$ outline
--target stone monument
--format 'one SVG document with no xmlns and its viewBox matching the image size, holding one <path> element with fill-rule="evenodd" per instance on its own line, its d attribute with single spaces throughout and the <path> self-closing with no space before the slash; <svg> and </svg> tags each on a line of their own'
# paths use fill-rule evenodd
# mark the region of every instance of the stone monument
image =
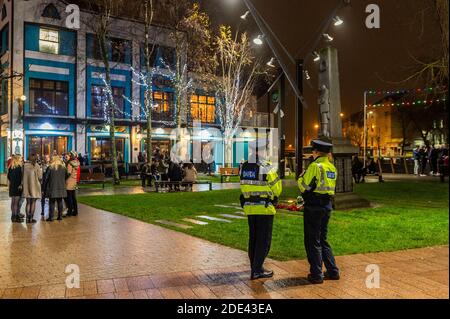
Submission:
<svg viewBox="0 0 450 319">
<path fill-rule="evenodd" d="M 319 78 L 319 102 L 320 110 L 319 119 L 320 123 L 319 138 L 329 139 L 333 144 L 333 152 L 334 162 L 338 172 L 338 179 L 336 187 L 335 209 L 345 209 L 370 206 L 370 203 L 353 193 L 353 183 L 351 171 L 352 161 L 352 156 L 359 153 L 359 149 L 351 144 L 349 140 L 343 137 L 342 130 L 340 88 L 338 58 L 338 53 L 336 49 L 332 47 L 328 47 L 320 51 Z"/>
</svg>

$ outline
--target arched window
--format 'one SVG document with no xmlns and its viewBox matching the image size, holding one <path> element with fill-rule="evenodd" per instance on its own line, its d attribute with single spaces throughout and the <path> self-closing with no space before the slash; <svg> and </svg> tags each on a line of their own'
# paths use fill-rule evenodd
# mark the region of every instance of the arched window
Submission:
<svg viewBox="0 0 450 319">
<path fill-rule="evenodd" d="M 1 10 L 1 18 L 2 22 L 7 16 L 7 12 L 6 7 L 4 4 Z"/>
<path fill-rule="evenodd" d="M 51 19 L 56 19 L 60 20 L 61 18 L 59 13 L 57 9 L 54 4 L 48 4 L 44 9 L 42 15 L 42 17 L 53 18 Z"/>
</svg>

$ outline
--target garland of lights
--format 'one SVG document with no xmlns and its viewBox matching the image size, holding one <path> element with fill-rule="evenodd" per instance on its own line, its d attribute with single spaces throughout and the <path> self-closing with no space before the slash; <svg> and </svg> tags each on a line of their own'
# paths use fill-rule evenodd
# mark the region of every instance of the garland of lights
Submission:
<svg viewBox="0 0 450 319">
<path fill-rule="evenodd" d="M 123 94 L 122 96 L 131 106 L 131 110 L 134 107 L 138 107 L 141 111 L 139 115 L 135 116 L 131 113 L 125 111 L 118 108 L 114 101 L 114 97 L 111 86 L 102 74 L 100 77 L 104 85 L 106 96 L 102 104 L 105 124 L 105 127 L 109 125 L 111 121 L 110 112 L 110 108 L 108 104 L 108 100 L 113 101 L 112 109 L 116 112 L 133 121 L 140 121 L 148 117 L 147 111 L 140 101 L 133 100 Z M 187 65 L 184 65 L 182 72 L 182 76 L 178 77 L 177 73 L 171 69 L 169 65 L 161 58 L 160 58 L 163 68 L 159 66 L 151 69 L 151 77 L 153 82 L 153 75 L 159 75 L 167 77 L 171 81 L 181 94 L 189 92 L 193 87 L 193 79 L 189 78 L 189 80 L 187 81 L 182 80 L 187 73 Z M 147 90 L 152 84 L 147 83 L 147 75 L 144 73 L 136 71 L 133 67 L 129 67 L 132 73 L 132 83 L 133 83 Z M 173 119 L 172 121 L 158 121 L 165 126 L 172 126 L 176 123 Z M 156 103 L 152 103 L 152 109 L 156 109 L 159 105 Z M 136 77 L 139 80 L 135 80 Z"/>
<path fill-rule="evenodd" d="M 444 86 L 439 86 L 441 87 L 435 87 L 410 89 L 394 90 L 372 90 L 365 92 L 369 95 L 386 95 L 397 94 L 418 93 L 429 93 L 446 91 L 448 87 Z"/>
<path fill-rule="evenodd" d="M 375 107 L 394 106 L 406 106 L 425 105 L 430 105 L 436 103 L 441 103 L 447 101 L 446 97 L 439 99 L 424 100 L 406 101 L 394 103 L 390 103 L 370 104 L 366 105 L 366 107 Z"/>
</svg>

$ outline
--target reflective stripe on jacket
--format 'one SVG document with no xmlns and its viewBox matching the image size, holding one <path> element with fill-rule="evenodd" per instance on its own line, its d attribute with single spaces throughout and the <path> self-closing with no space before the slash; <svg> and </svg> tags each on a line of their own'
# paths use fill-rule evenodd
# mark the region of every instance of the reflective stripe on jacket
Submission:
<svg viewBox="0 0 450 319">
<path fill-rule="evenodd" d="M 335 192 L 337 177 L 337 171 L 335 167 L 328 159 L 328 157 L 318 157 L 314 162 L 310 164 L 306 171 L 298 180 L 298 185 L 300 189 L 301 193 L 310 192 L 321 194 L 325 194 L 333 196 Z"/>
<path fill-rule="evenodd" d="M 282 189 L 282 182 L 277 173 L 276 169 L 272 167 L 270 163 L 266 162 L 261 164 L 250 164 L 246 162 L 242 165 L 241 172 L 241 188 L 244 213 L 247 215 L 274 215 L 276 210 L 273 204 L 273 200 L 281 195 Z"/>
</svg>

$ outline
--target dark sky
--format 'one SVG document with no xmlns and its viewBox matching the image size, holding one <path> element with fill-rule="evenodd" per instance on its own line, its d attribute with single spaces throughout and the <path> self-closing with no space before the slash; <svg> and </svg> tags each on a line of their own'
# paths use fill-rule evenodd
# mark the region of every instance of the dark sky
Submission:
<svg viewBox="0 0 450 319">
<path fill-rule="evenodd" d="M 335 39 L 331 44 L 339 50 L 342 110 L 346 116 L 363 109 L 363 92 L 368 89 L 390 89 L 413 88 L 421 84 L 416 82 L 397 84 L 388 83 L 399 81 L 409 76 L 414 62 L 411 56 L 421 57 L 434 55 L 439 38 L 431 9 L 422 11 L 429 4 L 428 0 L 353 0 L 350 6 L 342 9 L 338 14 L 346 22 L 338 27 L 331 25 L 328 31 Z M 310 44 L 315 40 L 318 28 L 335 7 L 337 0 L 252 0 L 253 3 L 294 58 L 301 58 L 313 49 Z M 242 0 L 202 0 L 203 5 L 210 15 L 214 24 L 228 24 L 236 26 L 240 21 L 239 16 L 246 11 Z M 311 62 L 305 66 L 312 78 L 304 86 L 306 99 L 309 107 L 304 113 L 304 128 L 310 132 L 314 132 L 314 124 L 318 123 L 317 90 L 317 64 Z M 287 129 L 287 145 L 294 144 L 295 117 L 294 98 L 292 92 L 289 88 L 288 93 L 285 121 Z M 381 29 L 367 29 L 365 25 L 366 15 L 365 8 L 370 3 L 379 4 L 381 11 Z M 254 20 L 250 19 L 239 27 L 254 35 L 258 33 Z M 267 98 L 263 97 L 259 100 L 262 108 Z M 267 54 L 267 48 L 261 48 L 261 54 Z M 316 49 L 322 48 L 326 44 L 322 41 Z M 301 47 L 307 48 L 295 56 Z M 292 64 L 291 71 L 293 76 L 295 68 Z M 425 26 L 422 32 L 422 20 Z"/>
</svg>

